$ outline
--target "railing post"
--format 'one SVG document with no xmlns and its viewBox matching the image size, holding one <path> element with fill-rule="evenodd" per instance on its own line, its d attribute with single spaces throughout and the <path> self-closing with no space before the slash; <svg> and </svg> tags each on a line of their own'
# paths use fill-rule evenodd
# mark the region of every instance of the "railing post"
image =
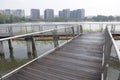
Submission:
<svg viewBox="0 0 120 80">
<path fill-rule="evenodd" d="M 83 28 L 81 24 L 80 27 L 80 33 L 83 33 Z"/>
<path fill-rule="evenodd" d="M 28 33 L 27 29 L 27 25 L 26 27 L 25 25 L 26 33 Z"/>
<path fill-rule="evenodd" d="M 8 27 L 9 35 L 9 36 L 13 36 L 13 31 L 12 26 L 10 26 Z"/>
<path fill-rule="evenodd" d="M 31 39 L 27 37 L 26 39 L 27 49 L 28 58 L 31 58 L 32 50 L 32 43 Z"/>
<path fill-rule="evenodd" d="M 59 46 L 58 39 L 59 41 L 59 36 L 57 34 L 57 30 L 55 28 L 52 32 L 53 36 L 54 47 L 58 47 Z"/>
<path fill-rule="evenodd" d="M 115 33 L 116 25 L 114 25 L 114 28 L 113 33 Z"/>
<path fill-rule="evenodd" d="M 39 25 L 39 31 L 43 31 L 43 26 Z"/>
<path fill-rule="evenodd" d="M 91 25 L 92 24 L 89 24 L 90 28 L 90 32 L 92 32 Z"/>
<path fill-rule="evenodd" d="M 13 53 L 12 41 L 10 38 L 8 41 L 9 48 L 10 56 L 14 54 Z"/>
<path fill-rule="evenodd" d="M 103 24 L 99 24 L 99 28 L 102 33 L 103 30 Z"/>
<path fill-rule="evenodd" d="M 74 27 L 71 27 L 73 37 L 75 37 L 75 34 Z"/>
<path fill-rule="evenodd" d="M 4 52 L 3 43 L 4 42 L 0 41 L 0 55 L 4 55 Z"/>
<path fill-rule="evenodd" d="M 80 35 L 80 28 L 78 24 L 77 29 L 77 34 Z"/>
</svg>

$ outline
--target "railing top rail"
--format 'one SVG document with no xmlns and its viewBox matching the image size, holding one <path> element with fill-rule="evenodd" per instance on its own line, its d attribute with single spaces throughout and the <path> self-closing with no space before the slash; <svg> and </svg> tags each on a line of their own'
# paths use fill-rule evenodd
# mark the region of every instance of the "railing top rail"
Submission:
<svg viewBox="0 0 120 80">
<path fill-rule="evenodd" d="M 38 26 L 39 25 L 43 26 L 47 26 L 50 25 L 48 26 L 60 25 L 58 26 L 63 25 L 74 25 L 87 24 L 109 24 L 120 25 L 120 22 L 58 22 L 60 23 L 56 22 L 43 22 L 39 23 L 22 23 L 8 24 L 0 24 L 0 26 L 23 26 L 21 25 L 27 26 L 34 25 Z"/>
<path fill-rule="evenodd" d="M 109 27 L 106 27 L 109 35 L 111 39 L 115 50 L 118 57 L 120 63 L 120 52 L 118 48 L 114 39 L 109 29 L 107 28 Z"/>
</svg>

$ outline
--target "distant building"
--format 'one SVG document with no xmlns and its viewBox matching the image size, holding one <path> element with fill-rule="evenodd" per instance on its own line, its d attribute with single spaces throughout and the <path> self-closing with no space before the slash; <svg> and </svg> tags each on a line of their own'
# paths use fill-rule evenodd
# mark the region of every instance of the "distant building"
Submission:
<svg viewBox="0 0 120 80">
<path fill-rule="evenodd" d="M 31 19 L 34 20 L 39 20 L 40 18 L 40 10 L 38 9 L 31 9 Z"/>
<path fill-rule="evenodd" d="M 81 9 L 81 19 L 84 19 L 85 17 L 85 9 Z"/>
<path fill-rule="evenodd" d="M 59 11 L 59 17 L 64 17 L 62 18 L 69 19 L 70 17 L 70 9 L 64 9 L 61 11 Z"/>
<path fill-rule="evenodd" d="M 4 10 L 0 10 L 0 15 L 4 14 Z"/>
<path fill-rule="evenodd" d="M 70 12 L 70 18 L 73 19 L 78 19 L 79 20 L 84 19 L 85 15 L 85 10 L 83 9 L 76 9 L 78 10 L 74 10 Z"/>
<path fill-rule="evenodd" d="M 59 11 L 59 17 L 65 17 L 63 15 L 63 11 Z"/>
<path fill-rule="evenodd" d="M 54 10 L 52 9 L 46 9 L 44 12 L 44 19 L 46 20 L 55 18 L 54 17 Z"/>
<path fill-rule="evenodd" d="M 70 18 L 73 19 L 77 18 L 77 12 L 78 11 L 74 10 L 70 12 Z"/>
<path fill-rule="evenodd" d="M 5 15 L 9 17 L 11 15 L 13 15 L 13 10 L 7 9 L 5 9 Z"/>
<path fill-rule="evenodd" d="M 20 9 L 18 9 L 14 11 L 14 16 L 21 18 L 25 16 L 25 14 L 24 10 Z"/>
</svg>

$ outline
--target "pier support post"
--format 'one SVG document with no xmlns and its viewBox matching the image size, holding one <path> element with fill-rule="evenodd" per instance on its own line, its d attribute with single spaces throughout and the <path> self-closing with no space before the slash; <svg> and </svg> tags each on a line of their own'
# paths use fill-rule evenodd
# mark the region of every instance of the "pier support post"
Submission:
<svg viewBox="0 0 120 80">
<path fill-rule="evenodd" d="M 29 58 L 33 57 L 37 57 L 37 53 L 36 48 L 35 41 L 33 37 L 27 37 L 26 40 L 27 46 L 27 50 L 28 56 Z"/>
<path fill-rule="evenodd" d="M 32 43 L 30 39 L 28 38 L 26 38 L 27 49 L 28 57 L 31 58 L 32 50 Z"/>
<path fill-rule="evenodd" d="M 72 36 L 75 37 L 75 34 L 74 27 L 71 27 L 72 31 Z"/>
<path fill-rule="evenodd" d="M 12 41 L 11 39 L 8 40 L 9 50 L 12 55 L 13 53 Z"/>
<path fill-rule="evenodd" d="M 35 41 L 34 37 L 32 36 L 31 38 L 32 42 L 32 46 L 33 56 L 34 58 L 37 57 L 37 53 Z"/>
<path fill-rule="evenodd" d="M 13 51 L 12 40 L 10 39 L 9 38 L 8 43 L 10 55 L 11 60 L 14 61 L 15 60 L 13 55 Z"/>
<path fill-rule="evenodd" d="M 59 46 L 58 39 L 59 41 L 59 36 L 57 34 L 57 30 L 53 30 L 52 32 L 53 36 L 54 47 L 58 47 Z"/>
<path fill-rule="evenodd" d="M 4 55 L 4 52 L 3 43 L 4 42 L 0 41 L 0 55 Z"/>
<path fill-rule="evenodd" d="M 83 28 L 81 24 L 80 27 L 80 33 L 83 33 Z"/>
</svg>

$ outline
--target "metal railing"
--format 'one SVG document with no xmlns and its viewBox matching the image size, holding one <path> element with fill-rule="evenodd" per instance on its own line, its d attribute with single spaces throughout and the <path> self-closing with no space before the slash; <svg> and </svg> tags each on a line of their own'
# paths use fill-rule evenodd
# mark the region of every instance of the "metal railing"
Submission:
<svg viewBox="0 0 120 80">
<path fill-rule="evenodd" d="M 19 35 L 23 34 L 36 32 L 41 31 L 52 29 L 54 29 L 56 25 L 59 27 L 71 26 L 78 25 L 83 25 L 83 26 L 87 24 L 88 28 L 87 26 L 86 29 L 87 31 L 89 26 L 89 31 L 93 31 L 94 29 L 94 32 L 96 28 L 95 27 L 99 25 L 100 28 L 101 26 L 101 30 L 103 28 L 104 30 L 104 27 L 102 26 L 109 24 L 116 24 L 114 25 L 120 24 L 120 23 L 111 22 L 113 23 L 109 22 L 61 22 L 57 23 L 53 22 L 55 23 L 51 23 L 47 22 L 49 23 L 25 23 L 11 24 L 1 24 L 0 27 L 0 31 L 3 33 L 9 33 L 7 34 L 11 33 L 10 34 L 9 36 L 13 35 L 17 36 L 15 35 Z"/>
<path fill-rule="evenodd" d="M 14 39 L 21 38 L 25 40 L 27 45 L 27 49 L 28 53 L 33 53 L 35 57 L 34 59 L 25 64 L 14 70 L 10 72 L 5 75 L 1 76 L 0 80 L 1 80 L 8 77 L 13 74 L 17 72 L 17 71 L 31 63 L 44 56 L 52 52 L 58 48 L 69 42 L 73 39 L 80 35 L 80 33 L 81 35 L 83 31 L 82 30 L 82 26 L 80 25 L 75 25 L 73 26 L 61 28 L 57 28 L 44 31 L 31 33 L 22 35 L 15 36 L 6 38 L 0 39 L 0 55 L 4 55 L 4 52 L 3 47 L 4 49 L 3 41 L 8 41 L 8 45 L 9 49 L 10 52 L 13 52 L 14 46 L 12 46 L 12 40 Z M 36 43 L 36 38 L 35 38 L 37 34 L 37 37 L 43 37 L 43 33 L 44 34 L 48 33 L 46 34 L 51 34 L 54 36 L 51 36 L 52 38 L 54 48 L 47 51 L 39 56 L 36 56 L 37 52 L 36 44 L 35 41 Z M 68 35 L 64 37 L 68 38 L 66 37 L 70 36 L 72 38 L 70 39 L 65 42 L 61 44 L 59 44 L 59 40 L 60 36 L 58 35 L 64 34 L 63 33 Z M 9 53 L 12 54 L 13 54 L 13 53 Z M 31 46 L 30 44 L 31 42 Z"/>
<path fill-rule="evenodd" d="M 109 29 L 107 28 L 109 27 L 106 27 L 105 32 L 105 41 L 104 50 L 103 59 L 103 63 L 102 67 L 103 65 L 102 79 L 103 80 L 108 80 L 108 76 L 107 78 L 108 72 L 108 68 L 110 67 L 109 62 L 112 55 L 115 55 L 114 58 L 115 56 L 120 64 L 120 53 L 118 48 L 112 35 Z M 113 26 L 113 25 L 112 24 L 112 26 Z M 112 28 L 112 27 L 111 26 L 111 28 Z M 113 73 L 113 75 L 114 75 L 114 74 Z M 111 78 L 111 80 L 112 80 L 112 79 Z M 118 78 L 118 80 L 119 80 L 119 79 Z"/>
</svg>

